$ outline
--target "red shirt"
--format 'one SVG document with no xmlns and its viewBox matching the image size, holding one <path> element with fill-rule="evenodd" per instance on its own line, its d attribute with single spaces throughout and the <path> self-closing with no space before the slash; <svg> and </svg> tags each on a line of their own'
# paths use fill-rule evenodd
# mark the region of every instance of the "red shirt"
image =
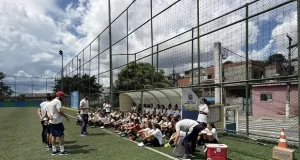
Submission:
<svg viewBox="0 0 300 160">
<path fill-rule="evenodd" d="M 139 124 L 136 124 L 134 128 L 138 131 L 142 129 L 141 128 Z"/>
</svg>

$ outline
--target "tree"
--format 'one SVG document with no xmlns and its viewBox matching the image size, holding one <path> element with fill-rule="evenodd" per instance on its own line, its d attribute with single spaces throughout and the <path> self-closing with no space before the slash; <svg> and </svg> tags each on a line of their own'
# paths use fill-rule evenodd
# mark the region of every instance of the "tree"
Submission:
<svg viewBox="0 0 300 160">
<path fill-rule="evenodd" d="M 64 84 L 63 88 L 63 92 L 66 94 L 70 94 L 70 91 L 74 91 L 75 90 L 80 92 L 81 93 L 88 93 L 92 94 L 96 95 L 96 93 L 98 94 L 102 93 L 101 92 L 102 85 L 99 84 L 98 85 L 96 76 L 94 75 L 90 77 L 89 75 L 85 74 L 81 76 L 75 75 L 72 77 L 67 76 L 63 78 L 63 84 Z M 56 82 L 54 88 L 53 86 L 53 91 L 56 92 L 61 90 L 61 79 L 56 79 Z"/>
<path fill-rule="evenodd" d="M 159 88 L 164 88 L 169 87 L 171 86 L 171 82 L 166 78 L 164 74 L 165 74 L 164 70 L 160 69 L 159 69 L 158 73 L 157 73 L 155 68 L 149 63 L 145 63 L 141 62 L 142 63 L 137 63 L 135 66 L 135 63 L 131 63 L 123 69 L 118 73 L 118 80 L 115 81 L 115 87 L 117 91 L 136 90 L 144 89 Z M 153 84 L 151 84 L 151 81 L 153 77 Z"/>
<path fill-rule="evenodd" d="M 0 101 L 10 100 L 8 99 L 10 99 L 12 94 L 13 94 L 13 90 L 12 92 L 11 87 L 6 85 L 3 81 L 4 77 L 5 79 L 5 74 L 2 72 L 0 72 Z"/>
<path fill-rule="evenodd" d="M 281 54 L 272 54 L 274 55 L 270 55 L 268 58 L 267 62 L 265 63 L 270 64 L 280 64 L 285 62 L 286 60 L 286 58 Z"/>
</svg>

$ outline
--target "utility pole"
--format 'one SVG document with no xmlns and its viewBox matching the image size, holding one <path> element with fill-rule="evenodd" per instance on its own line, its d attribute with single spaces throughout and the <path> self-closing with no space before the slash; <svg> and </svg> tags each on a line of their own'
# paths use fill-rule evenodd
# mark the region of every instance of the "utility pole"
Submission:
<svg viewBox="0 0 300 160">
<path fill-rule="evenodd" d="M 173 77 L 172 75 L 174 87 L 176 87 L 176 83 L 175 72 L 175 67 L 174 69 L 175 66 L 173 64 Z"/>
<path fill-rule="evenodd" d="M 290 80 L 288 77 L 287 81 L 286 96 L 286 119 L 290 118 L 290 97 L 291 87 Z M 288 35 L 286 35 L 289 41 L 289 45 L 288 50 L 289 50 L 287 63 L 287 76 L 291 75 L 291 48 L 292 50 L 291 44 L 293 39 L 287 34 Z"/>
</svg>

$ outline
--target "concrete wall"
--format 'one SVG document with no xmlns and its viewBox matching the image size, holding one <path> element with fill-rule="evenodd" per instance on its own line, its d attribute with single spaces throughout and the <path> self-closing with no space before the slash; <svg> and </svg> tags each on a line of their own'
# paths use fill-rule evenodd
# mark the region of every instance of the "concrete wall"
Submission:
<svg viewBox="0 0 300 160">
<path fill-rule="evenodd" d="M 285 115 L 286 101 L 286 85 L 282 84 L 283 85 L 273 85 L 257 86 L 253 86 L 252 91 L 252 98 L 253 116 L 270 116 L 270 117 L 274 116 Z M 293 84 L 291 88 L 290 110 L 290 115 L 298 115 L 298 94 L 297 85 Z M 270 101 L 261 101 L 260 96 L 263 93 L 271 93 L 272 95 L 272 100 Z"/>
</svg>

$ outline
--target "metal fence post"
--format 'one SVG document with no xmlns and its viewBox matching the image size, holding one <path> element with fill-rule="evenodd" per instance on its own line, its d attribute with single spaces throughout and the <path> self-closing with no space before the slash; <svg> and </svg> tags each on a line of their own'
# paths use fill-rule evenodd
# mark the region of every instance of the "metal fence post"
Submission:
<svg viewBox="0 0 300 160">
<path fill-rule="evenodd" d="M 91 94 L 91 87 L 90 80 L 91 74 L 90 76 L 91 70 L 91 61 L 89 61 L 89 94 Z M 91 43 L 90 45 L 90 55 L 89 60 L 91 60 L 91 51 L 92 53 L 91 48 Z"/>
<path fill-rule="evenodd" d="M 47 92 L 47 77 L 46 79 L 46 94 Z"/>
<path fill-rule="evenodd" d="M 129 88 L 129 77 L 128 73 L 129 69 L 129 54 L 128 56 L 129 52 L 129 41 L 128 37 L 129 29 L 129 21 L 128 23 L 129 19 L 128 11 L 129 7 L 126 11 L 126 34 L 127 38 L 126 36 L 127 42 L 126 46 L 127 44 L 127 62 L 126 66 L 128 71 L 127 72 L 127 84 L 126 88 L 127 86 L 127 92 Z"/>
<path fill-rule="evenodd" d="M 156 74 L 157 80 L 157 81 L 158 83 L 158 77 L 159 69 L 158 70 L 159 66 L 159 46 L 157 43 L 156 57 L 156 66 L 157 64 L 156 68 L 157 76 Z M 157 89 L 159 87 L 158 84 L 157 82 L 157 86 L 156 85 Z"/>
<path fill-rule="evenodd" d="M 151 5 L 153 5 L 152 0 L 150 0 L 150 14 L 151 18 L 150 22 L 151 26 L 151 63 L 152 67 L 154 67 L 154 63 L 153 50 L 153 9 L 152 11 L 153 6 Z M 154 76 L 151 76 L 151 83 L 152 87 L 154 82 L 153 77 Z"/>
<path fill-rule="evenodd" d="M 109 14 L 108 12 L 109 16 L 108 14 L 109 18 L 109 58 L 110 64 L 109 62 L 110 68 L 110 103 L 112 107 L 114 107 L 113 102 L 114 98 L 113 100 L 113 77 L 112 62 L 112 42 L 111 27 L 111 6 L 110 2 L 111 4 L 110 0 L 108 0 L 108 10 Z"/>
<path fill-rule="evenodd" d="M 16 97 L 17 89 L 16 85 L 17 87 L 16 83 L 17 79 L 16 81 L 17 77 L 16 75 L 15 78 L 15 99 Z"/>
<path fill-rule="evenodd" d="M 298 49 L 298 104 L 300 103 L 300 96 L 299 91 L 300 93 L 300 87 L 299 83 L 300 79 L 300 69 L 299 71 L 300 64 L 299 66 L 300 62 L 300 41 L 299 43 L 300 37 L 300 0 L 297 0 L 297 33 L 298 45 L 297 43 Z M 300 139 L 300 113 L 299 115 L 300 109 L 300 105 L 298 105 L 298 128 L 299 128 L 298 133 L 298 142 Z M 299 148 L 300 147 L 300 143 L 298 143 Z M 300 158 L 299 156 L 298 159 Z"/>
<path fill-rule="evenodd" d="M 194 69 L 193 71 L 194 65 L 193 66 L 194 58 L 194 40 L 193 39 L 191 44 L 192 45 L 191 48 L 192 52 L 191 50 L 191 78 L 192 76 L 191 80 L 192 79 L 191 83 L 193 86 L 194 82 Z M 194 29 L 192 29 L 192 39 L 194 38 Z M 197 3 L 199 3 L 198 0 Z M 198 74 L 199 76 L 199 73 Z"/>
<path fill-rule="evenodd" d="M 98 75 L 97 73 L 98 84 L 100 84 L 100 77 L 99 79 L 100 73 L 100 36 L 99 34 L 98 41 Z"/>
<path fill-rule="evenodd" d="M 32 99 L 31 99 L 33 102 L 33 78 L 31 76 L 31 81 L 32 93 Z"/>
<path fill-rule="evenodd" d="M 246 37 L 245 42 L 245 46 L 246 62 L 246 80 L 248 80 L 249 80 L 249 72 L 248 74 L 249 70 L 249 65 L 248 60 L 249 62 L 248 55 L 248 43 L 249 45 L 248 40 L 248 8 L 249 4 L 247 2 L 246 5 L 246 28 L 245 39 Z M 249 82 L 247 81 L 246 84 L 246 135 L 249 136 Z"/>
<path fill-rule="evenodd" d="M 198 69 L 198 85 L 200 85 L 200 18 L 199 11 L 200 13 L 199 6 L 199 0 L 197 0 L 197 34 L 198 38 L 197 41 L 198 45 L 197 43 L 198 53 L 197 57 L 198 59 L 198 67 L 197 65 Z M 193 79 L 192 80 L 193 82 Z"/>
<path fill-rule="evenodd" d="M 134 84 L 135 84 L 134 88 L 136 91 L 137 86 L 136 88 L 137 84 L 136 86 L 136 78 L 137 68 L 136 55 L 135 53 L 135 59 L 134 63 L 135 61 L 134 73 L 135 71 L 134 76 L 135 74 L 134 79 Z"/>
</svg>

